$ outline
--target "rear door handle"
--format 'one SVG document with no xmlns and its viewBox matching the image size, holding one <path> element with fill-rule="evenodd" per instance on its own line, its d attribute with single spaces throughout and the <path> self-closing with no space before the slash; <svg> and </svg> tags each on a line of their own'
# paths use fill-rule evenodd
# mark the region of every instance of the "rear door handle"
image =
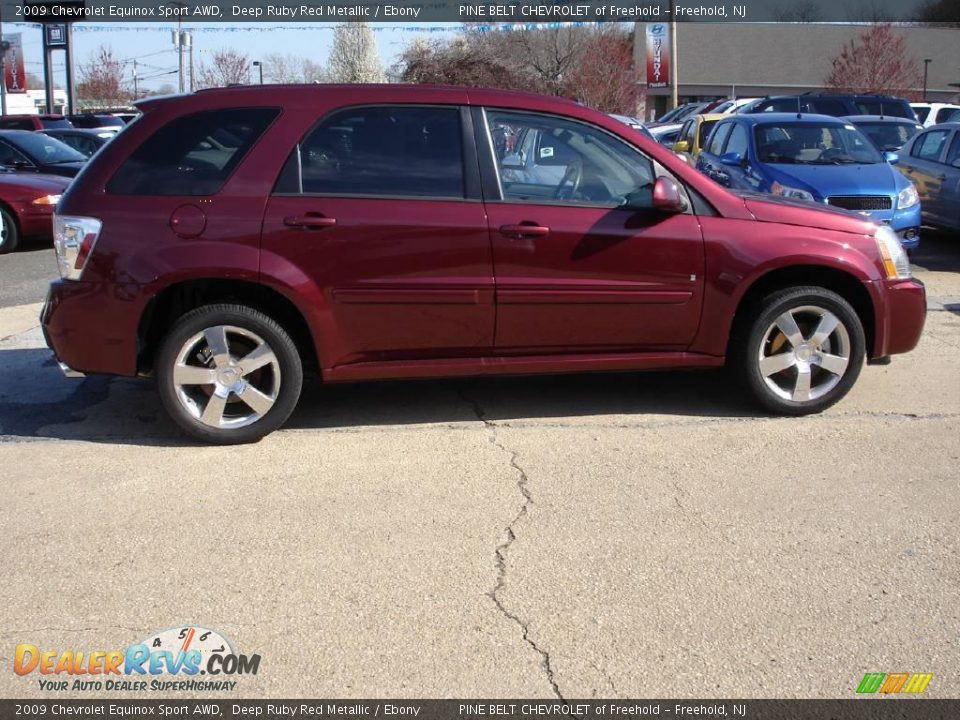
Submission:
<svg viewBox="0 0 960 720">
<path fill-rule="evenodd" d="M 292 227 L 297 227 L 307 229 L 322 229 L 336 225 L 336 219 L 324 216 L 321 214 L 308 213 L 300 216 L 286 216 L 283 221 L 285 226 Z"/>
<path fill-rule="evenodd" d="M 520 239 L 531 237 L 542 237 L 550 234 L 550 228 L 533 223 L 522 223 L 518 224 L 512 224 L 502 225 L 499 230 L 501 234 L 509 238 Z"/>
</svg>

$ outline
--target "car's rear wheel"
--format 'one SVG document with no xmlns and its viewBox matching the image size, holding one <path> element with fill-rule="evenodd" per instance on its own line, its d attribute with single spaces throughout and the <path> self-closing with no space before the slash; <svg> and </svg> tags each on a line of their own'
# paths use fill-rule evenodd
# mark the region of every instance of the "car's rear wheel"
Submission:
<svg viewBox="0 0 960 720">
<path fill-rule="evenodd" d="M 20 237 L 18 226 L 11 212 L 6 208 L 0 206 L 0 254 L 12 252 L 18 247 Z"/>
<path fill-rule="evenodd" d="M 799 287 L 779 291 L 767 297 L 750 325 L 744 342 L 739 342 L 736 351 L 737 366 L 745 385 L 756 400 L 769 410 L 780 414 L 802 415 L 820 412 L 840 400 L 853 386 L 862 368 L 865 352 L 865 335 L 859 318 L 849 303 L 836 293 L 820 287 Z"/>
<path fill-rule="evenodd" d="M 156 373 L 159 394 L 167 412 L 186 432 L 203 441 L 218 444 L 234 444 L 252 442 L 277 429 L 285 422 L 297 403 L 302 385 L 302 363 L 295 344 L 281 326 L 265 314 L 246 306 L 226 304 L 201 307 L 186 314 L 176 322 L 163 341 L 157 356 Z"/>
</svg>

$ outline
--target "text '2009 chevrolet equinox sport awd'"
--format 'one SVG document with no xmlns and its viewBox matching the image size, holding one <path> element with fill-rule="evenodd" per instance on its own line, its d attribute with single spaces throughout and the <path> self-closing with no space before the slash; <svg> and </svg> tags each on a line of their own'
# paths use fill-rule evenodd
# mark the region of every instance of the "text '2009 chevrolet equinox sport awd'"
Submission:
<svg viewBox="0 0 960 720">
<path fill-rule="evenodd" d="M 775 412 L 798 415 L 821 411 L 848 393 L 866 359 L 880 362 L 916 347 L 925 317 L 925 295 L 894 232 L 853 214 L 808 203 L 731 193 L 625 124 L 572 102 L 506 91 L 415 86 L 311 86 L 233 87 L 141 102 L 142 116 L 93 158 L 60 200 L 53 229 L 61 279 L 52 284 L 42 317 L 46 338 L 66 372 L 155 376 L 163 404 L 182 429 L 204 440 L 221 444 L 253 441 L 283 425 L 298 400 L 304 370 L 317 369 L 324 381 L 720 366 L 729 362 L 758 403 Z"/>
</svg>

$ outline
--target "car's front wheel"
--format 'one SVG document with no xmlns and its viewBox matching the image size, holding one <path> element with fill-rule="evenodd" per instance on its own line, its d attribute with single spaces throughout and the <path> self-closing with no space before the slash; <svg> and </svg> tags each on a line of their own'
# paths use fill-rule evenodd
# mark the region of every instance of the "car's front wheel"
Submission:
<svg viewBox="0 0 960 720">
<path fill-rule="evenodd" d="M 179 426 L 198 439 L 215 444 L 234 444 L 252 442 L 277 429 L 285 422 L 296 405 L 302 386 L 302 363 L 295 344 L 281 326 L 265 314 L 243 305 L 224 304 L 204 306 L 182 316 L 167 334 L 160 347 L 155 367 L 159 393 L 166 410 Z"/>
<path fill-rule="evenodd" d="M 0 207 L 0 254 L 12 252 L 16 249 L 19 243 L 19 231 L 15 220 L 11 212 L 4 207 Z"/>
<path fill-rule="evenodd" d="M 865 337 L 863 327 L 855 311 L 843 297 L 827 289 L 818 287 L 798 287 L 777 291 L 764 300 L 735 352 L 741 378 L 753 397 L 767 409 L 780 414 L 802 415 L 820 412 L 840 400 L 853 386 L 862 368 L 865 352 Z"/>
</svg>

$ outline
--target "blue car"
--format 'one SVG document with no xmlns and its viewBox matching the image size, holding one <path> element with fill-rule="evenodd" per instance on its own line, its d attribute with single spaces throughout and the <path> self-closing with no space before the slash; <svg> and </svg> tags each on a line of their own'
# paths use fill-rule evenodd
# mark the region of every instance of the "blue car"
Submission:
<svg viewBox="0 0 960 720">
<path fill-rule="evenodd" d="M 752 115 L 735 116 L 717 123 L 697 161 L 697 168 L 719 183 L 731 188 L 826 204 L 858 213 L 895 230 L 905 248 L 913 250 L 919 243 L 921 208 L 916 186 L 892 165 L 899 159 L 894 153 L 881 153 L 863 133 L 848 121 L 828 116 L 792 113 L 761 113 Z"/>
</svg>

